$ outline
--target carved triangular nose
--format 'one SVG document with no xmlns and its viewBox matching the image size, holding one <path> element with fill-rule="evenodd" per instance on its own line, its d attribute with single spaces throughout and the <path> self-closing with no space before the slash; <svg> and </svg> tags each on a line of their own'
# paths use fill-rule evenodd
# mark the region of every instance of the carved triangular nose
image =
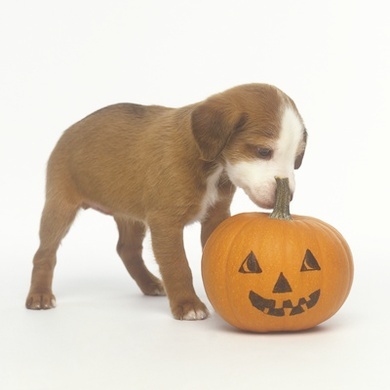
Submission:
<svg viewBox="0 0 390 390">
<path fill-rule="evenodd" d="M 279 277 L 274 287 L 273 292 L 274 293 L 283 293 L 292 292 L 291 286 L 290 285 L 288 281 L 283 274 L 284 273 L 280 273 Z"/>
</svg>

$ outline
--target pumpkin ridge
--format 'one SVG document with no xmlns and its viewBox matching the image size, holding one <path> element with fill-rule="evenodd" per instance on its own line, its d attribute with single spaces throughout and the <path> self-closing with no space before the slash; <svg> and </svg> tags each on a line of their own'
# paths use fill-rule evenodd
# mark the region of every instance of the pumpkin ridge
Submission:
<svg viewBox="0 0 390 390">
<path fill-rule="evenodd" d="M 221 287 L 223 286 L 225 296 L 229 296 L 229 284 L 226 278 L 227 273 L 225 272 L 225 268 L 229 267 L 230 263 L 229 259 L 226 259 L 223 263 L 217 254 L 222 251 L 221 250 L 230 252 L 235 243 L 235 239 L 227 239 L 223 242 L 218 243 L 217 237 L 224 236 L 230 238 L 231 234 L 230 230 L 234 227 L 234 232 L 237 236 L 237 227 L 239 232 L 242 232 L 246 226 L 253 222 L 252 213 L 239 213 L 223 221 L 214 231 L 207 241 L 203 252 L 203 256 L 211 251 L 212 261 L 217 267 L 217 269 L 224 269 L 225 278 L 224 283 L 220 283 Z M 228 309 L 229 315 L 233 316 L 241 325 L 240 319 L 235 314 L 234 306 L 230 305 L 230 300 L 228 300 L 229 304 Z M 204 272 L 204 265 L 202 269 L 204 284 L 207 284 L 208 277 L 207 272 Z M 243 222 L 239 222 L 244 215 Z M 249 221 L 244 218 L 250 217 Z M 209 296 L 210 303 L 213 303 Z M 236 226 L 238 222 L 241 226 Z M 216 262 L 212 259 L 216 257 Z M 214 310 L 218 313 L 219 307 L 218 310 Z M 263 214 L 262 212 L 257 214 Z M 206 290 L 206 296 L 208 293 Z"/>
<path fill-rule="evenodd" d="M 316 222 L 317 231 L 321 231 L 321 239 L 323 240 L 324 236 L 331 243 L 334 250 L 336 246 L 333 242 L 337 242 L 337 250 L 342 251 L 344 256 L 342 258 L 348 258 L 349 261 L 351 258 L 345 250 L 345 246 L 346 242 L 344 239 L 341 239 L 341 234 L 334 228 L 330 225 L 316 218 L 308 217 Z M 348 272 L 350 282 L 349 283 L 349 287 L 346 288 L 344 294 L 339 295 L 338 300 L 334 299 L 334 305 L 340 308 L 345 301 L 350 291 L 352 281 L 350 272 Z M 314 238 L 318 247 L 320 251 L 320 257 L 324 259 L 324 252 L 321 245 L 319 243 L 319 234 L 315 234 Z M 334 314 L 330 312 L 324 318 L 321 322 L 325 321 Z M 325 281 L 321 276 L 322 281 L 320 282 L 323 284 L 330 285 L 328 280 Z M 350 269 L 350 261 L 347 262 L 348 270 Z M 307 226 L 310 230 L 310 225 L 306 223 Z M 330 308 L 328 311 L 331 311 Z"/>
<path fill-rule="evenodd" d="M 235 239 L 231 240 L 231 244 L 230 248 L 236 242 L 237 238 L 241 236 L 243 234 L 245 235 L 246 228 L 254 222 L 256 222 L 256 220 L 251 218 L 249 221 L 241 226 L 239 232 L 235 231 Z M 234 307 L 230 299 L 228 300 L 229 306 L 229 310 L 236 322 L 236 323 L 240 324 L 241 327 L 246 325 L 242 322 L 242 319 L 238 317 L 234 309 Z M 225 282 L 224 284 L 226 288 L 226 294 L 229 295 L 229 273 L 225 273 Z M 228 261 L 230 263 L 229 258 Z M 252 213 L 247 213 L 250 214 Z M 263 213 L 258 213 L 261 214 Z"/>
<path fill-rule="evenodd" d="M 354 273 L 353 258 L 351 250 L 348 243 L 341 234 L 338 230 L 331 225 L 323 221 L 319 220 L 319 221 L 323 226 L 332 231 L 334 235 L 337 239 L 344 251 L 344 253 L 349 260 L 348 263 L 348 267 L 350 283 L 349 289 L 346 292 L 345 300 L 349 294 L 352 285 Z"/>
</svg>

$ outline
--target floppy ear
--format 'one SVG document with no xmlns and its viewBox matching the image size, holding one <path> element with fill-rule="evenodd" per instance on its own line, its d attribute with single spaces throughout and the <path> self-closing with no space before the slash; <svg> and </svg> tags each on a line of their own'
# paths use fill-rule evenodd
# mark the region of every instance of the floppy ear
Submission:
<svg viewBox="0 0 390 390">
<path fill-rule="evenodd" d="M 304 130 L 303 138 L 304 144 L 304 148 L 301 154 L 296 157 L 295 162 L 294 169 L 299 169 L 302 163 L 305 152 L 307 139 L 307 132 L 305 128 Z"/>
<path fill-rule="evenodd" d="M 247 115 L 233 110 L 228 107 L 222 105 L 221 102 L 206 101 L 196 107 L 192 113 L 191 118 L 192 132 L 201 155 L 202 160 L 209 161 L 214 161 L 222 151 L 228 142 L 233 133 L 241 128 L 247 120 Z"/>
</svg>

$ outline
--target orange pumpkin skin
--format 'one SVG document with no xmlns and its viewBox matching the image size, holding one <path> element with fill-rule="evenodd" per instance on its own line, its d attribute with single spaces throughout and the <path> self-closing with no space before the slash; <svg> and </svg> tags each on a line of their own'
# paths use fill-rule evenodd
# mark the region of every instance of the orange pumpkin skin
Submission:
<svg viewBox="0 0 390 390">
<path fill-rule="evenodd" d="M 350 249 L 346 241 L 336 229 L 323 221 L 310 217 L 292 215 L 292 220 L 271 219 L 267 213 L 242 213 L 229 218 L 216 228 L 205 245 L 202 260 L 202 276 L 207 295 L 216 312 L 226 321 L 239 329 L 256 332 L 295 331 L 311 328 L 330 318 L 338 311 L 348 296 L 353 281 L 353 261 Z"/>
</svg>

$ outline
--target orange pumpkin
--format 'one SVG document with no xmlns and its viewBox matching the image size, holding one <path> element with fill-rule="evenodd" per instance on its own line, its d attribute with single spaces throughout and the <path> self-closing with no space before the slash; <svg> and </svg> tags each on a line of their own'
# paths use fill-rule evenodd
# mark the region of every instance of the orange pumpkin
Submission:
<svg viewBox="0 0 390 390">
<path fill-rule="evenodd" d="M 353 281 L 353 265 L 352 254 L 346 241 L 336 229 L 321 220 L 310 217 L 290 215 L 289 210 L 290 193 L 287 179 L 277 179 L 277 199 L 275 208 L 272 214 L 262 213 L 245 213 L 236 215 L 225 220 L 211 235 L 205 246 L 202 259 L 202 276 L 207 295 L 216 312 L 230 324 L 240 329 L 255 332 L 294 331 L 307 329 L 315 326 L 330 318 L 338 311 L 348 296 Z"/>
</svg>

